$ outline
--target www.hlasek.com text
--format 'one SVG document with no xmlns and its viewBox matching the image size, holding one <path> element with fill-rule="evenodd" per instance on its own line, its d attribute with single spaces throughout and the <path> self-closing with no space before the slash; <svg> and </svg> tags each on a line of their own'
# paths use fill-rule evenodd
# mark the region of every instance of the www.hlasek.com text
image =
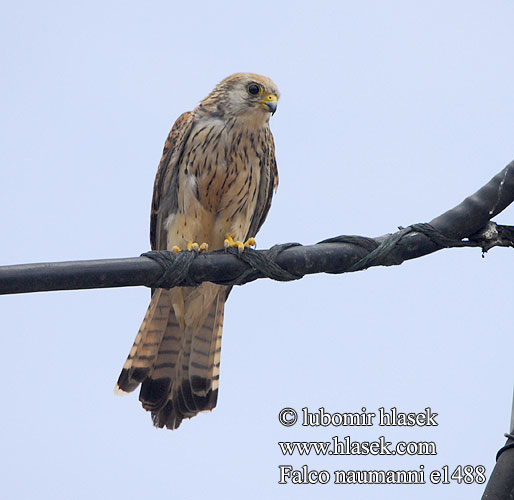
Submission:
<svg viewBox="0 0 514 500">
<path fill-rule="evenodd" d="M 332 436 L 331 441 L 319 442 L 310 441 L 308 442 L 299 441 L 289 442 L 277 442 L 283 455 L 308 455 L 312 453 L 318 455 L 417 455 L 437 455 L 436 443 L 432 441 L 399 441 L 394 444 L 386 440 L 384 436 L 380 436 L 377 441 L 352 441 L 349 435 L 342 438 L 336 436 Z"/>
</svg>

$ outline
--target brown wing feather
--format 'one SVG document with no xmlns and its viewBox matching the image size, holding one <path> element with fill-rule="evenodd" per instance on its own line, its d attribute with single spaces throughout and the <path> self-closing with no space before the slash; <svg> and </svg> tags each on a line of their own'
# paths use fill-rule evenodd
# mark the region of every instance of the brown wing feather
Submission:
<svg viewBox="0 0 514 500">
<path fill-rule="evenodd" d="M 154 187 L 151 211 L 150 226 L 150 236 L 151 248 L 154 250 L 166 250 L 167 241 L 166 232 L 163 227 L 164 220 L 170 215 L 176 213 L 178 208 L 178 166 L 180 162 L 187 139 L 191 131 L 194 118 L 194 112 L 185 112 L 175 122 L 166 140 L 162 156 L 158 168 L 155 180 Z"/>
<path fill-rule="evenodd" d="M 273 137 L 269 128 L 266 132 L 265 140 L 263 144 L 265 151 L 264 155 L 266 164 L 261 176 L 256 210 L 252 217 L 248 233 L 246 239 L 255 236 L 264 222 L 270 209 L 273 195 L 277 188 L 278 184 L 278 172 L 275 154 L 275 149 Z"/>
</svg>

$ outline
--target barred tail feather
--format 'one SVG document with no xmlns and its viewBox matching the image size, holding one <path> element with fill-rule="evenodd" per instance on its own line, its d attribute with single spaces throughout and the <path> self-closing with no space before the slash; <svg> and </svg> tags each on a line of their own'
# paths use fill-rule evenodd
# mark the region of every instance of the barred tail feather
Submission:
<svg viewBox="0 0 514 500">
<path fill-rule="evenodd" d="M 216 405 L 219 374 L 219 350 L 221 343 L 221 336 L 224 304 L 226 297 L 226 289 L 209 283 L 201 286 L 205 289 L 196 289 L 184 297 L 186 308 L 183 348 L 177 368 L 177 375 L 166 404 L 160 410 L 152 412 L 153 423 L 158 427 L 177 428 L 184 418 L 190 418 L 202 411 L 212 410 Z M 201 304 L 202 314 L 195 317 L 187 317 L 192 307 L 197 310 Z"/>
<path fill-rule="evenodd" d="M 141 382 L 147 378 L 152 368 L 160 346 L 170 314 L 171 304 L 171 298 L 169 290 L 158 289 L 153 295 L 145 316 L 130 352 L 124 365 L 115 388 L 115 393 L 126 393 L 131 392 L 137 388 Z"/>
<path fill-rule="evenodd" d="M 152 412 L 152 419 L 155 426 L 176 429 L 184 418 L 190 418 L 202 411 L 211 410 L 216 406 L 219 377 L 219 367 L 224 305 L 227 294 L 227 288 L 209 283 L 205 283 L 196 288 L 179 288 L 171 290 L 156 290 L 130 353 L 120 375 L 116 389 L 119 392 L 132 392 L 141 382 L 140 401 L 145 409 Z"/>
</svg>

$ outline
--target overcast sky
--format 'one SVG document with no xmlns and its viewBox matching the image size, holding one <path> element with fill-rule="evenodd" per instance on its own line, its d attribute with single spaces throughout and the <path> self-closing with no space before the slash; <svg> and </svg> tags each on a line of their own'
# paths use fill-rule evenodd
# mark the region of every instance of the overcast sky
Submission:
<svg viewBox="0 0 514 500">
<path fill-rule="evenodd" d="M 309 244 L 338 234 L 381 235 L 412 223 L 429 221 L 481 187 L 514 158 L 513 1 L 351 1 L 309 2 L 55 2 L 17 1 L 4 4 L 0 21 L 1 112 L 0 264 L 137 256 L 149 248 L 148 229 L 153 180 L 165 138 L 176 117 L 193 108 L 224 76 L 246 70 L 271 76 L 283 94 L 272 123 L 281 180 L 270 214 L 256 241 L 261 249 L 289 240 Z M 485 466 L 488 478 L 510 420 L 514 374 L 505 354 L 512 348 L 512 249 L 494 249 L 482 259 L 480 249 L 445 250 L 398 266 L 344 275 L 313 275 L 291 284 L 262 280 L 233 290 L 226 307 L 218 407 L 185 423 L 176 431 L 156 430 L 135 395 L 114 397 L 113 387 L 149 302 L 149 289 L 137 288 L 27 294 L 0 298 L 3 387 L 0 425 L 2 496 L 11 499 L 99 498 L 126 499 L 258 499 L 479 498 L 485 485 L 430 485 L 428 473 L 447 464 L 451 473 L 458 465 Z M 404 412 L 436 411 L 438 427 L 283 427 L 276 416 L 285 408 L 349 412 L 395 407 Z M 353 441 L 434 441 L 436 456 L 282 456 L 277 441 L 328 441 L 349 435 Z M 279 485 L 279 464 L 321 470 L 417 470 L 424 465 L 427 485 Z M 496 219 L 514 225 L 512 206 Z"/>
</svg>

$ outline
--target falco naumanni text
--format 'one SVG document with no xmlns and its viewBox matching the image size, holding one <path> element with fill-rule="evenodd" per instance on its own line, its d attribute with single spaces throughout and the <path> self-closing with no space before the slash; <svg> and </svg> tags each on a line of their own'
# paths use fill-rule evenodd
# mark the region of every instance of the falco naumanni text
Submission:
<svg viewBox="0 0 514 500">
<path fill-rule="evenodd" d="M 247 246 L 255 243 L 253 239 L 266 218 L 278 180 L 273 138 L 269 126 L 270 115 L 275 112 L 280 93 L 272 80 L 256 74 L 238 73 L 224 79 L 193 111 L 182 114 L 175 123 L 166 141 L 155 181 L 151 212 L 150 235 L 152 249 L 206 251 L 235 245 L 241 252 Z M 184 418 L 191 418 L 201 411 L 212 410 L 216 405 L 219 380 L 219 368 L 224 306 L 230 287 L 205 282 L 197 287 L 181 287 L 168 290 L 155 288 L 146 314 L 116 386 L 116 392 L 131 392 L 141 383 L 139 399 L 145 409 L 151 411 L 154 426 L 176 429 Z"/>
</svg>

